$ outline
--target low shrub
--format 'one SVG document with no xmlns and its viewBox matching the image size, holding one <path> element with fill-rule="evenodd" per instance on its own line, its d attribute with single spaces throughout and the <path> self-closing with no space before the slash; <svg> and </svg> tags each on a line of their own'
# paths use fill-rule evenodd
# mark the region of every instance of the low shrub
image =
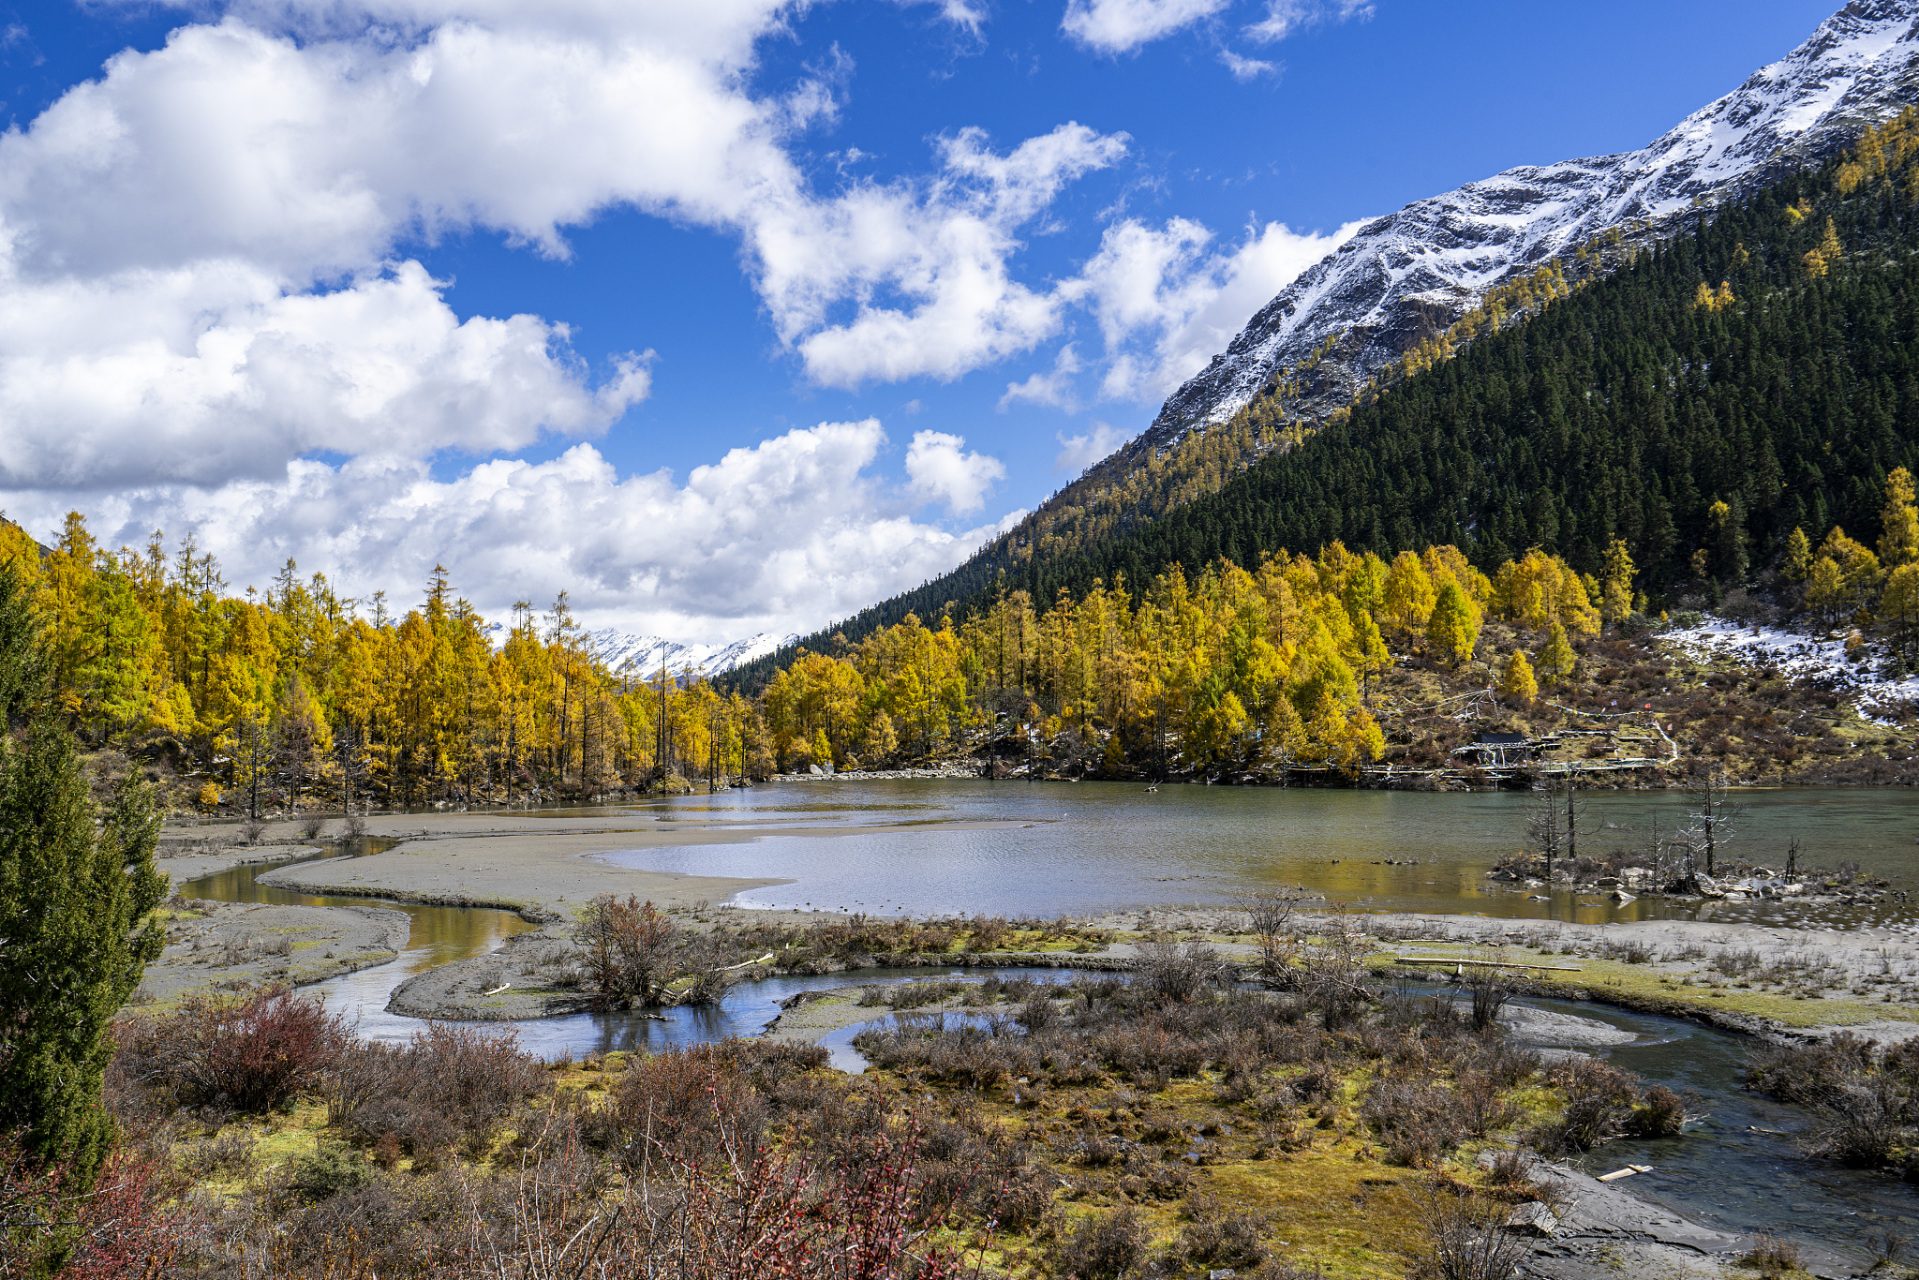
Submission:
<svg viewBox="0 0 1919 1280">
<path fill-rule="evenodd" d="M 1628 1132 L 1638 1100 L 1638 1077 L 1633 1073 L 1593 1058 L 1577 1057 L 1564 1060 L 1548 1071 L 1548 1083 L 1562 1091 L 1566 1101 L 1561 1117 L 1540 1127 L 1530 1135 L 1531 1144 L 1544 1153 L 1557 1155 L 1589 1150 Z"/>
<path fill-rule="evenodd" d="M 341 1144 L 322 1142 L 312 1155 L 293 1161 L 286 1170 L 285 1187 L 293 1196 L 317 1202 L 364 1186 L 374 1178 L 374 1171 L 364 1158 Z"/>
<path fill-rule="evenodd" d="M 521 1103 L 550 1089 L 552 1080 L 539 1061 L 519 1048 L 516 1034 L 431 1023 L 406 1045 L 355 1041 L 341 1052 L 338 1067 L 328 1081 L 329 1118 L 356 1141 L 377 1147 L 389 1137 L 416 1158 L 491 1137 L 495 1125 Z"/>
<path fill-rule="evenodd" d="M 1377 1136 L 1389 1162 L 1415 1168 L 1428 1166 L 1453 1149 L 1465 1137 L 1458 1102 L 1453 1093 L 1432 1079 L 1410 1080 L 1381 1079 L 1370 1087 L 1361 1112 L 1363 1121 Z"/>
<path fill-rule="evenodd" d="M 1147 1239 L 1145 1230 L 1136 1212 L 1128 1207 L 1104 1214 L 1096 1214 L 1083 1219 L 1049 1250 L 1049 1262 L 1054 1274 L 1074 1280 L 1118 1280 L 1136 1268 L 1145 1256 Z"/>
<path fill-rule="evenodd" d="M 1768 1279 L 1785 1276 L 1800 1269 L 1801 1256 L 1796 1244 L 1762 1232 L 1756 1239 L 1751 1249 L 1737 1260 L 1738 1265 L 1752 1269 Z"/>
<path fill-rule="evenodd" d="M 122 1020 L 115 1026 L 116 1050 L 111 1091 L 142 1091 L 166 1110 L 181 1106 L 257 1114 L 283 1107 L 299 1094 L 317 1087 L 352 1042 L 344 1020 L 283 987 L 267 987 L 239 997 L 188 996 L 172 1014 Z"/>
<path fill-rule="evenodd" d="M 1413 1280 L 1510 1280 L 1528 1251 L 1524 1241 L 1504 1229 L 1506 1206 L 1459 1193 L 1447 1185 L 1427 1190 L 1421 1203 L 1427 1238 L 1426 1247 L 1409 1272 Z"/>
</svg>

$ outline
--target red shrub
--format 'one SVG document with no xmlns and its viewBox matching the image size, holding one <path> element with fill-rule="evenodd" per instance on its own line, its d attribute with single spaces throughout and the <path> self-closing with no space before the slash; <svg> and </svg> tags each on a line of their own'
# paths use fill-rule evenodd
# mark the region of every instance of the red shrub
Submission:
<svg viewBox="0 0 1919 1280">
<path fill-rule="evenodd" d="M 143 1087 L 168 1104 L 257 1113 L 277 1108 L 311 1087 L 336 1062 L 349 1034 L 343 1019 L 283 987 L 267 987 L 237 998 L 189 996 L 174 1014 L 126 1021 L 116 1026 L 116 1074 Z"/>
</svg>

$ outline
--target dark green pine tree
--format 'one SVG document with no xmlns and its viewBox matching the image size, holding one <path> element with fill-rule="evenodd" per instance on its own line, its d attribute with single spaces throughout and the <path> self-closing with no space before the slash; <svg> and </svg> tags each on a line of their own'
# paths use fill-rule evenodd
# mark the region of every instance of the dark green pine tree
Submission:
<svg viewBox="0 0 1919 1280">
<path fill-rule="evenodd" d="M 0 565 L 0 705 L 10 716 L 0 743 L 0 1132 L 20 1132 L 34 1157 L 63 1164 L 73 1185 L 89 1186 L 109 1150 L 113 1125 L 100 1100 L 111 1049 L 109 1022 L 139 983 L 143 967 L 162 949 L 164 932 L 150 914 L 165 894 L 166 880 L 153 864 L 159 822 L 145 785 L 133 778 L 120 787 L 107 813 L 98 816 L 78 763 L 72 738 L 46 704 L 30 599 L 12 565 Z"/>
</svg>

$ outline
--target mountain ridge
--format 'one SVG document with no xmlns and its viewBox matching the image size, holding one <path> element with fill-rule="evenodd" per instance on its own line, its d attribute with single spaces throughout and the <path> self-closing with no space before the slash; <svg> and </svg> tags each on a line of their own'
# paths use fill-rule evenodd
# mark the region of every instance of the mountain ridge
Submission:
<svg viewBox="0 0 1919 1280">
<path fill-rule="evenodd" d="M 1436 335 L 1475 306 L 1486 293 L 1616 227 L 1638 224 L 1654 233 L 1702 205 L 1716 205 L 1789 170 L 1825 159 L 1868 125 L 1880 123 L 1919 97 L 1919 4 L 1912 0 L 1855 0 L 1828 18 L 1804 43 L 1639 150 L 1513 169 L 1413 203 L 1368 224 L 1261 308 L 1223 353 L 1170 396 L 1149 428 L 1121 449 L 1131 459 L 1164 449 L 1194 429 L 1223 424 L 1284 376 L 1310 367 L 1311 384 L 1300 405 L 1302 418 L 1320 417 L 1353 399 L 1369 380 L 1422 340 Z"/>
</svg>

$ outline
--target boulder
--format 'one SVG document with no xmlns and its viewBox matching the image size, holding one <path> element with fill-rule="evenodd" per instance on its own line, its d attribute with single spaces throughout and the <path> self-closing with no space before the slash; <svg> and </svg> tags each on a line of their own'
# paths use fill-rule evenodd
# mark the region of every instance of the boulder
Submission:
<svg viewBox="0 0 1919 1280">
<path fill-rule="evenodd" d="M 1547 1205 L 1538 1202 L 1528 1202 L 1514 1207 L 1508 1217 L 1507 1227 L 1516 1234 L 1547 1238 L 1555 1236 L 1559 1223 L 1558 1217 Z"/>
</svg>

